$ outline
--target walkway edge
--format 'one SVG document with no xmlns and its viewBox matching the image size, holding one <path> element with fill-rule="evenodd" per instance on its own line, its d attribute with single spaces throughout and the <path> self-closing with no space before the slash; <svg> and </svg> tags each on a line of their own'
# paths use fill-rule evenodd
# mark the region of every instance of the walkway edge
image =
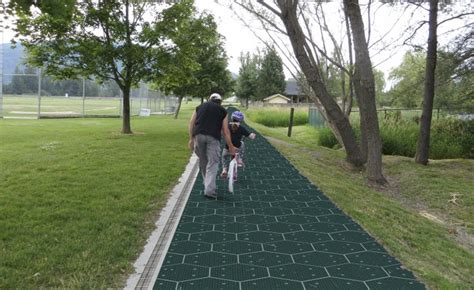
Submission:
<svg viewBox="0 0 474 290">
<path fill-rule="evenodd" d="M 135 273 L 130 276 L 124 289 L 152 289 L 156 280 L 161 267 L 183 212 L 198 172 L 198 157 L 193 153 L 183 173 L 179 179 L 177 184 L 172 191 L 165 207 L 161 210 L 160 215 L 155 224 L 156 228 L 151 234 L 143 251 L 134 264 Z"/>
</svg>

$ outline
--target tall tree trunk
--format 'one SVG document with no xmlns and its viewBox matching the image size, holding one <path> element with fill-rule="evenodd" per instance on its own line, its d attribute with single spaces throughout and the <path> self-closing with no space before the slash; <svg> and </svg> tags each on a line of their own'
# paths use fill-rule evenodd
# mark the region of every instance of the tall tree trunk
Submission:
<svg viewBox="0 0 474 290">
<path fill-rule="evenodd" d="M 344 114 L 349 118 L 352 109 L 353 103 L 354 94 L 353 81 L 353 71 L 354 73 L 353 64 L 353 56 L 352 39 L 350 31 L 350 27 L 348 15 L 345 12 L 345 18 L 346 30 L 348 47 L 349 57 L 349 97 L 348 102 L 346 106 L 346 111 L 344 111 Z"/>
<path fill-rule="evenodd" d="M 354 42 L 355 56 L 354 88 L 359 101 L 361 121 L 361 132 L 365 134 L 362 147 L 367 146 L 367 176 L 370 181 L 376 182 L 382 184 L 387 183 L 382 173 L 382 147 L 377 114 L 375 96 L 375 82 L 369 53 L 364 30 L 364 26 L 358 0 L 344 0 L 344 6 L 349 18 Z"/>
<path fill-rule="evenodd" d="M 178 99 L 178 106 L 175 113 L 174 118 L 177 119 L 178 117 L 179 112 L 181 107 L 183 96 L 179 96 Z"/>
<path fill-rule="evenodd" d="M 346 153 L 346 157 L 347 161 L 355 166 L 363 166 L 363 161 L 362 156 L 353 131 L 351 127 L 348 119 L 344 114 L 337 103 L 328 92 L 323 82 L 312 54 L 306 41 L 296 13 L 297 1 L 281 0 L 277 0 L 281 11 L 279 15 L 283 22 L 292 45 L 294 53 L 309 84 L 311 86 L 319 100 L 324 107 L 328 118 L 335 126 L 341 137 Z"/>
<path fill-rule="evenodd" d="M 431 122 L 435 90 L 435 71 L 437 63 L 437 24 L 438 0 L 430 0 L 429 25 L 428 45 L 426 61 L 424 94 L 423 105 L 423 109 L 420 122 L 420 130 L 417 142 L 417 148 L 415 157 L 415 161 L 420 164 L 426 165 L 428 164 Z"/>
<path fill-rule="evenodd" d="M 121 132 L 125 134 L 132 134 L 130 119 L 130 94 L 131 86 L 126 84 L 123 88 L 122 92 L 123 96 L 123 102 L 122 123 L 122 130 Z"/>
</svg>

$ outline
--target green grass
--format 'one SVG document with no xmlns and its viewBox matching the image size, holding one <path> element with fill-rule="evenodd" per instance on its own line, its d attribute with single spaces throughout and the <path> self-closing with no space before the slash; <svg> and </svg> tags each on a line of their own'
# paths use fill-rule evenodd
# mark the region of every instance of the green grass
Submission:
<svg viewBox="0 0 474 290">
<path fill-rule="evenodd" d="M 264 108 L 266 109 L 258 108 L 250 108 L 244 112 L 249 119 L 260 124 L 270 127 L 288 127 L 290 118 L 290 108 Z M 296 108 L 294 112 L 294 126 L 299 125 L 303 125 L 308 123 L 308 108 Z"/>
<path fill-rule="evenodd" d="M 398 156 L 384 156 L 385 175 L 390 179 L 391 185 L 383 189 L 368 188 L 363 173 L 350 171 L 344 162 L 345 152 L 316 146 L 316 139 L 308 140 L 309 136 L 315 136 L 310 127 L 298 127 L 299 134 L 289 138 L 280 131 L 251 122 L 250 125 L 265 135 L 281 140 L 272 142 L 300 171 L 323 190 L 339 207 L 362 225 L 365 229 L 385 246 L 387 250 L 411 270 L 431 289 L 474 289 L 474 257 L 472 243 L 470 247 L 457 241 L 456 232 L 467 231 L 473 238 L 474 200 L 473 194 L 474 180 L 472 171 L 474 160 L 450 160 L 436 161 L 426 167 L 416 164 L 412 159 Z M 425 211 L 445 221 L 445 225 L 421 216 L 419 211 Z M 458 206 L 449 202 L 453 191 L 459 194 Z"/>
<path fill-rule="evenodd" d="M 83 112 L 87 115 L 120 115 L 121 105 L 120 99 L 116 98 L 109 98 L 87 97 L 84 102 L 82 97 L 72 97 L 66 98 L 63 96 L 42 96 L 40 105 L 41 115 L 68 116 L 77 116 L 82 114 Z M 17 96 L 13 95 L 4 95 L 3 104 L 5 116 L 10 117 L 14 116 L 19 117 L 36 117 L 38 109 L 38 96 L 28 95 Z M 131 101 L 131 111 L 132 115 L 137 115 L 141 106 L 146 107 L 146 99 L 142 99 L 134 98 Z M 161 108 L 157 101 L 151 100 L 151 109 L 158 112 L 164 105 L 164 101 L 161 101 Z"/>
<path fill-rule="evenodd" d="M 121 119 L 0 120 L 0 255 L 0 289 L 32 289 L 49 287 L 74 289 L 81 288 L 90 289 L 123 287 L 124 281 L 132 271 L 132 262 L 136 259 L 153 227 L 157 214 L 166 201 L 167 194 L 182 173 L 190 155 L 187 145 L 187 124 L 194 104 L 190 103 L 182 109 L 179 120 L 166 116 L 132 119 L 132 128 L 135 134 L 130 136 L 120 135 Z"/>
</svg>

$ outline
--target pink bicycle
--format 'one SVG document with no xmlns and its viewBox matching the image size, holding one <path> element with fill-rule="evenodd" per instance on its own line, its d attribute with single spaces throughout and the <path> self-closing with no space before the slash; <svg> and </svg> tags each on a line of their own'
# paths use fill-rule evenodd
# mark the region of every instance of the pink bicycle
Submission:
<svg viewBox="0 0 474 290">
<path fill-rule="evenodd" d="M 237 159 L 238 161 L 238 153 L 236 153 L 232 159 L 229 165 L 228 174 L 227 176 L 228 180 L 228 189 L 231 194 L 234 190 L 234 184 L 237 180 L 238 174 L 238 169 L 239 165 Z"/>
</svg>

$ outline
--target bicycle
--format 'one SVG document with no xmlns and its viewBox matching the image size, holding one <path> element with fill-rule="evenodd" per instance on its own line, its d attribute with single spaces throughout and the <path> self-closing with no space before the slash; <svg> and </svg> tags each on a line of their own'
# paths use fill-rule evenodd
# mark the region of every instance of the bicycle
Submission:
<svg viewBox="0 0 474 290">
<path fill-rule="evenodd" d="M 236 153 L 232 159 L 229 165 L 228 174 L 227 176 L 228 180 L 228 188 L 229 192 L 233 193 L 234 189 L 234 184 L 237 180 L 239 163 L 238 165 L 238 153 Z"/>
</svg>

